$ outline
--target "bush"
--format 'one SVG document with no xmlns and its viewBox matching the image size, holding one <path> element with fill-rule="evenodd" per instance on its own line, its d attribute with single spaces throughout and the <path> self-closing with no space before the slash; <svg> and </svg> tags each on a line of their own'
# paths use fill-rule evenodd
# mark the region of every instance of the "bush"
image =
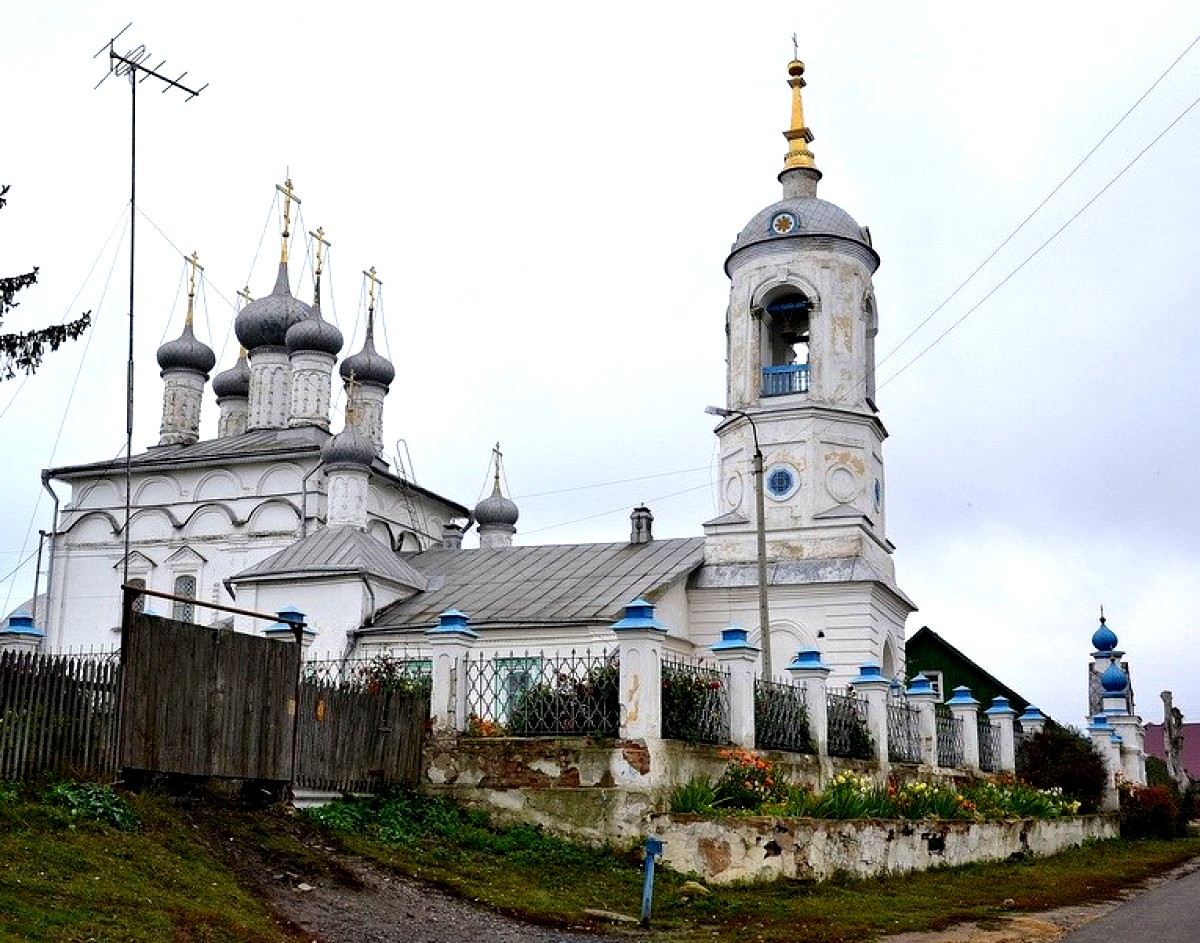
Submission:
<svg viewBox="0 0 1200 943">
<path fill-rule="evenodd" d="M 687 783 L 675 787 L 669 797 L 669 811 L 673 813 L 686 814 L 710 814 L 717 811 L 718 800 L 712 781 L 706 777 L 690 779 Z"/>
<path fill-rule="evenodd" d="M 720 755 L 730 760 L 715 788 L 718 803 L 732 809 L 757 810 L 765 803 L 776 803 L 784 801 L 787 796 L 787 784 L 783 774 L 774 763 L 742 748 L 723 750 Z"/>
<path fill-rule="evenodd" d="M 1184 835 L 1186 828 L 1186 822 L 1181 814 L 1180 805 L 1166 786 L 1154 786 L 1140 787 L 1124 785 L 1120 790 L 1121 834 L 1125 838 L 1154 838 L 1169 839 Z"/>
<path fill-rule="evenodd" d="M 1098 811 L 1108 777 L 1103 761 L 1091 741 L 1074 729 L 1051 724 L 1038 733 L 1022 740 L 1016 756 L 1016 771 L 1019 778 L 1040 789 L 1059 789 L 1063 794 L 1079 801 L 1083 814 Z"/>
<path fill-rule="evenodd" d="M 43 797 L 47 804 L 66 808 L 70 815 L 126 831 L 134 829 L 137 825 L 136 817 L 127 802 L 110 787 L 92 783 L 61 783 L 47 789 Z"/>
</svg>

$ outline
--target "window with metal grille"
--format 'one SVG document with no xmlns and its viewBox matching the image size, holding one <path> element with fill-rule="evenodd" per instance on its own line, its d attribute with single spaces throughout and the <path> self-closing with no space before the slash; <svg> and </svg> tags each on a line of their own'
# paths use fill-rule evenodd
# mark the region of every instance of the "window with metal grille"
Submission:
<svg viewBox="0 0 1200 943">
<path fill-rule="evenodd" d="M 135 613 L 140 613 L 144 611 L 145 607 L 145 597 L 139 594 L 133 599 L 132 608 Z M 146 579 L 140 578 L 131 578 L 128 582 L 128 586 L 140 589 L 145 589 L 147 585 Z"/>
<path fill-rule="evenodd" d="M 174 582 L 174 595 L 194 599 L 196 595 L 197 581 L 195 575 L 179 575 Z M 194 621 L 195 609 L 194 605 L 177 600 L 173 603 L 172 618 L 178 621 L 190 622 Z"/>
</svg>

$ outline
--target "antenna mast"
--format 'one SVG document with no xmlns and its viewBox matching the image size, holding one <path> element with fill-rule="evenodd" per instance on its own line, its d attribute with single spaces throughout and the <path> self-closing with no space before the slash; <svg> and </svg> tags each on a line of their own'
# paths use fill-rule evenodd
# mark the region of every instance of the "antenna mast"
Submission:
<svg viewBox="0 0 1200 943">
<path fill-rule="evenodd" d="M 143 44 L 132 48 L 123 55 L 115 52 L 114 43 L 132 26 L 132 21 L 94 54 L 94 59 L 107 52 L 109 61 L 109 69 L 94 88 L 98 88 L 110 76 L 128 77 L 131 91 L 130 221 L 129 226 L 130 237 L 128 341 L 125 465 L 125 505 L 122 583 L 127 583 L 129 578 L 131 495 L 131 467 L 134 401 L 134 303 L 136 192 L 136 87 L 152 77 L 164 83 L 163 94 L 174 88 L 186 93 L 188 101 L 198 96 L 208 85 L 195 89 L 183 84 L 187 71 L 172 79 L 158 71 L 165 65 L 165 58 L 152 68 L 145 64 L 152 56 Z"/>
</svg>

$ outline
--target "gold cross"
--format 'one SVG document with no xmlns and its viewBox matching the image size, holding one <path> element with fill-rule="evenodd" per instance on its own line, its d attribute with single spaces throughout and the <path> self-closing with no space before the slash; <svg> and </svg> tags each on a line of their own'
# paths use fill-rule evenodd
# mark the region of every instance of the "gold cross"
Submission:
<svg viewBox="0 0 1200 943">
<path fill-rule="evenodd" d="M 190 257 L 185 258 L 190 267 L 187 311 L 186 318 L 186 325 L 192 326 L 194 317 L 193 310 L 197 274 L 203 271 L 203 267 L 199 265 L 197 252 L 194 250 Z"/>
<path fill-rule="evenodd" d="M 243 289 L 239 290 L 237 294 L 242 303 L 241 308 L 248 304 L 253 300 L 247 284 Z M 239 312 L 241 309 L 239 306 Z"/>
<path fill-rule="evenodd" d="M 376 277 L 376 270 L 373 265 L 369 270 L 363 272 L 364 276 L 370 281 L 369 300 L 369 313 L 373 313 L 375 308 L 376 292 L 376 286 L 382 286 L 382 281 Z"/>
<path fill-rule="evenodd" d="M 325 240 L 323 227 L 319 227 L 315 232 L 310 232 L 309 235 L 317 242 L 316 257 L 314 276 L 319 278 L 323 269 L 323 249 L 330 248 L 332 244 Z"/>
<path fill-rule="evenodd" d="M 286 263 L 288 256 L 288 240 L 290 236 L 290 212 L 292 200 L 299 206 L 302 201 L 294 194 L 293 185 L 289 175 L 283 186 L 276 184 L 276 189 L 284 195 L 284 223 L 282 237 L 281 261 Z"/>
</svg>

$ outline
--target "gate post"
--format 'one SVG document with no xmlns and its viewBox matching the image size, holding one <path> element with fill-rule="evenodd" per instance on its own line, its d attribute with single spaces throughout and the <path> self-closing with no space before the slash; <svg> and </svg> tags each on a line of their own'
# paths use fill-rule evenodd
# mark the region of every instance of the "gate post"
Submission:
<svg viewBox="0 0 1200 943">
<path fill-rule="evenodd" d="M 426 631 L 431 653 L 431 705 L 430 714 L 434 729 L 449 729 L 459 732 L 465 731 L 467 724 L 467 704 L 466 661 L 478 636 L 469 626 L 467 616 L 458 610 L 450 609 L 440 614 L 439 625 Z"/>
<path fill-rule="evenodd" d="M 1016 712 L 1004 696 L 996 696 L 993 700 L 993 705 L 984 712 L 991 726 L 998 730 L 1000 772 L 1015 773 L 1015 748 L 1014 719 Z"/>
<path fill-rule="evenodd" d="M 885 769 L 889 758 L 888 741 L 888 699 L 891 689 L 891 681 L 883 676 L 877 663 L 869 661 L 860 666 L 859 675 L 849 681 L 856 694 L 860 693 L 865 697 L 867 708 L 867 728 L 875 742 L 876 761 Z"/>
</svg>

